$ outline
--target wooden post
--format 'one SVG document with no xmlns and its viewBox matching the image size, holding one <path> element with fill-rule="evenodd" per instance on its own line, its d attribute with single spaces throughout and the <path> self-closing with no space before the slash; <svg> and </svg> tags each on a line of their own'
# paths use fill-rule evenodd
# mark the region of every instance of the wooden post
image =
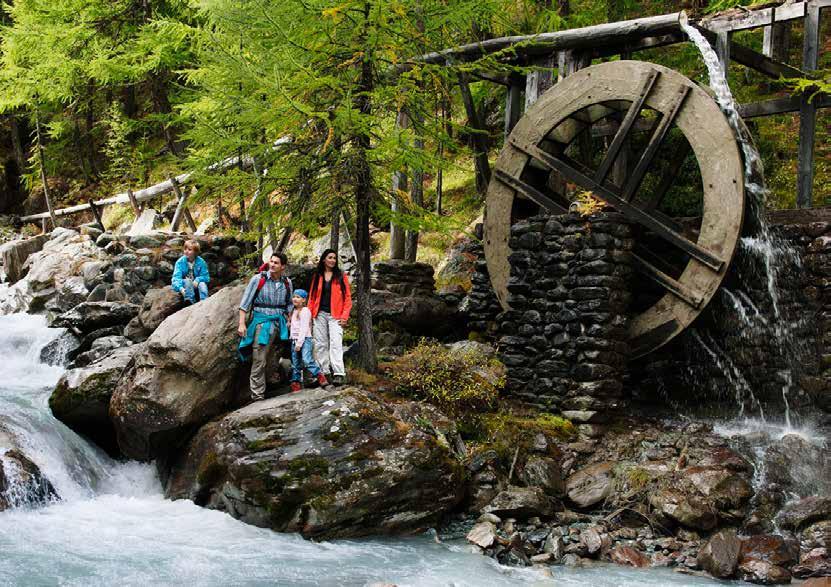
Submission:
<svg viewBox="0 0 831 587">
<path fill-rule="evenodd" d="M 92 211 L 96 220 L 102 231 L 106 232 L 106 229 L 102 219 L 102 215 L 99 206 L 94 203 L 91 199 L 89 202 L 90 208 Z"/>
<path fill-rule="evenodd" d="M 197 231 L 197 226 L 188 208 L 186 206 L 183 211 L 184 218 L 189 227 L 191 232 L 194 233 Z"/>
<path fill-rule="evenodd" d="M 143 207 L 140 207 L 137 201 L 133 192 L 130 188 L 127 188 L 127 194 L 132 208 L 137 218 L 138 218 L 143 210 Z"/>
<path fill-rule="evenodd" d="M 393 173 L 392 186 L 392 210 L 394 214 L 399 214 L 403 212 L 404 205 L 400 197 L 399 192 L 407 190 L 407 177 L 406 170 L 398 170 Z M 403 228 L 396 224 L 394 218 L 390 227 L 390 259 L 403 259 L 405 254 L 405 232 Z M 409 124 L 409 117 L 403 110 L 398 113 L 396 120 L 396 127 L 402 129 L 407 128 Z"/>
<path fill-rule="evenodd" d="M 719 59 L 720 65 L 724 74 L 725 80 L 728 80 L 729 76 L 730 50 L 730 41 L 731 33 L 728 31 L 721 31 L 716 34 L 716 40 L 715 51 Z"/>
<path fill-rule="evenodd" d="M 534 60 L 534 65 L 545 69 L 531 72 L 526 76 L 525 91 L 525 109 L 526 111 L 534 104 L 541 94 L 554 85 L 553 70 L 556 64 L 557 54 L 551 54 L 539 60 Z M 511 89 L 514 89 L 512 84 Z"/>
<path fill-rule="evenodd" d="M 171 183 L 178 200 L 177 206 L 171 223 L 171 229 L 173 232 L 177 232 L 183 216 L 185 208 L 185 203 L 186 199 L 178 184 L 173 176 L 168 176 L 168 179 Z"/>
<path fill-rule="evenodd" d="M 508 88 L 506 94 L 505 112 L 504 135 L 506 139 L 520 118 L 521 98 L 522 88 L 519 82 L 514 83 L 512 79 L 511 85 Z"/>
<path fill-rule="evenodd" d="M 474 144 L 474 159 L 476 171 L 476 180 L 477 192 L 482 195 L 486 193 L 491 176 L 490 163 L 489 165 L 487 139 L 484 133 L 484 128 L 474 104 L 467 77 L 463 72 L 457 72 L 460 90 L 462 99 L 470 125 L 473 130 L 472 137 Z"/>
<path fill-rule="evenodd" d="M 812 208 L 812 193 L 814 173 L 814 149 L 816 118 L 816 103 L 810 101 L 806 92 L 801 98 L 799 142 L 798 146 L 797 197 L 797 207 L 802 208 Z M 806 4 L 806 11 L 804 23 L 803 70 L 807 72 L 816 70 L 818 66 L 820 20 L 820 8 L 816 0 L 809 0 Z"/>
</svg>

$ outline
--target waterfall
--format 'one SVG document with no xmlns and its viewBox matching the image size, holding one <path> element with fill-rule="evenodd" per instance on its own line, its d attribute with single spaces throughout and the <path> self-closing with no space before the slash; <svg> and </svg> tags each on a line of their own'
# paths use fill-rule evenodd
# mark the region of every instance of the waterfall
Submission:
<svg viewBox="0 0 831 587">
<path fill-rule="evenodd" d="M 701 54 L 709 75 L 709 84 L 720 107 L 734 132 L 743 154 L 745 189 L 748 195 L 748 203 L 753 211 L 756 235 L 742 237 L 740 252 L 753 258 L 761 265 L 761 275 L 751 275 L 744 279 L 763 279 L 772 310 L 772 320 L 765 319 L 748 294 L 739 288 L 735 293 L 723 288 L 726 305 L 736 312 L 742 325 L 759 335 L 764 334 L 774 345 L 785 366 L 778 373 L 782 383 L 783 419 L 791 427 L 792 416 L 789 395 L 794 382 L 798 380 L 793 374 L 799 372 L 801 350 L 796 335 L 796 324 L 792 324 L 783 313 L 777 284 L 787 263 L 799 264 L 799 255 L 789 244 L 772 233 L 764 215 L 764 205 L 767 193 L 761 179 L 763 170 L 761 159 L 740 119 L 725 73 L 713 48 L 698 29 L 689 24 L 686 14 L 682 12 L 679 21 L 681 27 L 698 49 Z M 733 362 L 726 359 L 718 362 L 732 364 L 731 371 L 737 369 Z M 735 374 L 726 373 L 728 379 L 735 379 Z M 745 337 L 749 334 L 742 331 L 741 336 Z M 709 355 L 713 349 L 705 349 Z M 744 415 L 740 406 L 740 416 Z"/>
</svg>

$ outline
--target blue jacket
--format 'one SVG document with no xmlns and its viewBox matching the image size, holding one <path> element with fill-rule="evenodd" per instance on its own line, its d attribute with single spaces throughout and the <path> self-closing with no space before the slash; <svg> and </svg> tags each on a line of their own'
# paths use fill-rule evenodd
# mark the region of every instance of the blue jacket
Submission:
<svg viewBox="0 0 831 587">
<path fill-rule="evenodd" d="M 182 255 L 176 262 L 174 268 L 171 285 L 174 290 L 179 291 L 183 286 L 183 281 L 186 277 L 188 273 L 188 261 L 186 256 Z M 196 256 L 194 263 L 194 285 L 201 283 L 210 283 L 210 278 L 207 264 L 201 256 Z"/>
</svg>

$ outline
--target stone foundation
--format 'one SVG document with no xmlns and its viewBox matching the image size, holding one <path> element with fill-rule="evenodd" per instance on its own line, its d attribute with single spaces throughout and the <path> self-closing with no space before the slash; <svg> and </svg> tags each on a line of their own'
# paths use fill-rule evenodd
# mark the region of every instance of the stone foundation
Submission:
<svg viewBox="0 0 831 587">
<path fill-rule="evenodd" d="M 501 358 L 508 369 L 508 393 L 530 405 L 548 411 L 569 411 L 592 412 L 612 410 L 621 404 L 627 348 L 626 339 L 632 240 L 629 227 L 617 214 L 604 214 L 587 218 L 571 214 L 560 216 L 537 216 L 515 224 L 511 232 L 511 276 L 508 284 L 510 311 L 500 314 L 498 319 L 499 343 Z M 584 421 L 592 417 L 582 414 Z"/>
</svg>

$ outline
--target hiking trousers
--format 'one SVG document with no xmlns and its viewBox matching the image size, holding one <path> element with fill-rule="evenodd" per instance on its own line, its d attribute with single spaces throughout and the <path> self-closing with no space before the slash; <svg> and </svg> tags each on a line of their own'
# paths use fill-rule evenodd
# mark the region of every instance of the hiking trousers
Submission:
<svg viewBox="0 0 831 587">
<path fill-rule="evenodd" d="M 250 387 L 252 399 L 256 401 L 264 399 L 267 384 L 266 371 L 269 352 L 275 340 L 279 338 L 279 326 L 273 325 L 268 344 L 262 345 L 258 343 L 260 331 L 263 325 L 261 324 L 256 327 L 254 335 L 254 341 L 252 347 L 252 364 L 250 376 Z"/>
<path fill-rule="evenodd" d="M 330 313 L 320 311 L 314 319 L 313 329 L 314 345 L 314 354 L 321 371 L 326 375 L 331 372 L 334 376 L 345 376 L 345 369 L 343 357 L 343 330 L 337 320 L 332 317 Z"/>
</svg>

